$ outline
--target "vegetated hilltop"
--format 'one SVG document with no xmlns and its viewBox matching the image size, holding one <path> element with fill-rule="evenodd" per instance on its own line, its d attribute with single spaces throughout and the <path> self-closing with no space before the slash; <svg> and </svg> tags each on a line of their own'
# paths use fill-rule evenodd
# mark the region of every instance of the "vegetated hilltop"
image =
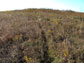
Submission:
<svg viewBox="0 0 84 63">
<path fill-rule="evenodd" d="M 57 10 L 43 9 L 28 9 L 24 10 L 10 11 L 0 12 L 0 63 L 84 63 L 84 13 L 79 13 L 71 11 L 61 11 Z"/>
</svg>

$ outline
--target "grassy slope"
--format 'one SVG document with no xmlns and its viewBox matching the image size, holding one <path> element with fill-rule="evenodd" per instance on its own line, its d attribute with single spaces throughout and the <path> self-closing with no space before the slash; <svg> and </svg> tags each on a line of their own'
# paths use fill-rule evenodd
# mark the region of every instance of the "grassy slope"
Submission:
<svg viewBox="0 0 84 63">
<path fill-rule="evenodd" d="M 24 10 L 12 11 L 1 12 L 0 15 L 0 63 L 34 63 L 84 63 L 84 29 L 84 14 L 82 13 L 78 13 L 70 11 L 63 11 L 44 9 L 28 9 Z"/>
</svg>

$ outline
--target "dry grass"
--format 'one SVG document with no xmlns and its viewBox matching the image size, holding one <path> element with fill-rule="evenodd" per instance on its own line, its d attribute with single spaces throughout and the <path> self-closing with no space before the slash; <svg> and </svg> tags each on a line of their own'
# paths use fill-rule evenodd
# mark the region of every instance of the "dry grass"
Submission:
<svg viewBox="0 0 84 63">
<path fill-rule="evenodd" d="M 34 63 L 84 63 L 84 29 L 84 13 L 78 13 L 71 11 L 63 11 L 47 9 L 27 9 L 25 10 L 11 11 L 1 12 L 0 15 L 0 63 Z M 28 58 L 32 58 L 31 59 L 30 62 Z M 26 59 L 24 58 L 25 56 L 26 58 Z M 27 59 L 28 61 L 26 61 Z"/>
</svg>

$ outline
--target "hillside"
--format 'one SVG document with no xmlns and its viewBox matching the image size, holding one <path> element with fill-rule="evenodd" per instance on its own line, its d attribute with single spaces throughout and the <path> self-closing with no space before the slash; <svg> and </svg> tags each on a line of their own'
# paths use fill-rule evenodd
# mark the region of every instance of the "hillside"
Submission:
<svg viewBox="0 0 84 63">
<path fill-rule="evenodd" d="M 0 12 L 0 63 L 84 63 L 84 13 L 80 13 L 72 11 L 63 11 L 47 9 L 26 9 L 24 10 L 20 10 L 10 11 Z"/>
</svg>

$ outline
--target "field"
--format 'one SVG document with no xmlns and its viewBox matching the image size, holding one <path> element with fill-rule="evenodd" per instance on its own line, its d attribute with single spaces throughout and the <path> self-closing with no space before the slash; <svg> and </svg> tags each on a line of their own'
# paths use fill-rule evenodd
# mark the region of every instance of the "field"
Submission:
<svg viewBox="0 0 84 63">
<path fill-rule="evenodd" d="M 84 63 L 84 13 L 82 13 L 71 11 L 63 11 L 48 9 L 24 9 L 26 10 L 22 10 L 8 11 L 0 12 L 0 63 Z"/>
</svg>

